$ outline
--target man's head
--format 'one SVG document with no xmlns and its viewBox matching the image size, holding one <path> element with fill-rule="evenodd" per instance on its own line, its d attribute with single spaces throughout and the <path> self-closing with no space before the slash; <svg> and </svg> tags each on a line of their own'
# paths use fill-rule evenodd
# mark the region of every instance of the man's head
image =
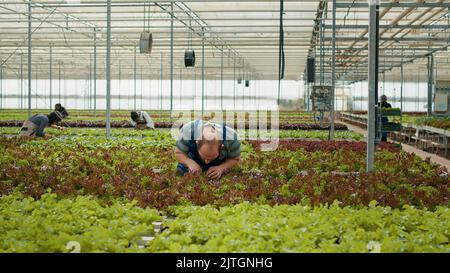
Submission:
<svg viewBox="0 0 450 273">
<path fill-rule="evenodd" d="M 202 134 L 202 138 L 197 141 L 197 145 L 198 151 L 200 157 L 204 162 L 204 163 L 208 164 L 214 160 L 219 156 L 220 152 L 221 142 L 219 139 L 218 134 L 215 128 L 211 125 L 207 125 L 203 127 Z"/>
<path fill-rule="evenodd" d="M 56 113 L 55 112 L 51 112 L 48 116 L 49 122 L 49 124 L 54 124 L 60 121 L 61 121 L 61 117 Z"/>
<path fill-rule="evenodd" d="M 136 122 L 138 120 L 139 116 L 137 112 L 135 111 L 131 111 L 131 119 Z"/>
<path fill-rule="evenodd" d="M 55 110 L 57 111 L 61 111 L 62 107 L 63 106 L 59 103 L 55 104 Z"/>
<path fill-rule="evenodd" d="M 382 95 L 380 98 L 381 102 L 386 102 L 387 100 L 387 99 L 386 95 Z"/>
</svg>

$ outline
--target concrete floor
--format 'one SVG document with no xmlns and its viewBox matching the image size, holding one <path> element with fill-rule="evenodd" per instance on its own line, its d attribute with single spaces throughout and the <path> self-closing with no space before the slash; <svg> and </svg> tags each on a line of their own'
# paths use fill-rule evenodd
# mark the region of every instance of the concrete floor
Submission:
<svg viewBox="0 0 450 273">
<path fill-rule="evenodd" d="M 442 166 L 446 167 L 447 171 L 450 171 L 450 160 L 448 160 L 442 157 L 421 150 L 416 148 L 413 146 L 401 143 L 402 147 L 403 150 L 410 153 L 414 153 L 423 159 L 430 158 L 430 161 L 438 164 Z M 350 130 L 364 135 L 364 137 L 367 137 L 367 132 L 366 130 L 351 124 L 339 120 L 339 123 L 345 124 L 348 128 Z"/>
</svg>

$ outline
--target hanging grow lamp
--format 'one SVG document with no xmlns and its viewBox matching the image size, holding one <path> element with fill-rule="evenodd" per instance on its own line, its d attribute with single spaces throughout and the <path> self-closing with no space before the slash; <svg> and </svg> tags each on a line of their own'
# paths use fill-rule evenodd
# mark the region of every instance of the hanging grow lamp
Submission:
<svg viewBox="0 0 450 273">
<path fill-rule="evenodd" d="M 145 31 L 140 34 L 140 42 L 139 44 L 140 48 L 140 52 L 141 54 L 145 53 L 146 54 L 150 54 L 152 49 L 153 40 L 152 37 L 152 33 L 148 32 L 150 31 Z"/>
<path fill-rule="evenodd" d="M 185 53 L 184 59 L 185 67 L 195 67 L 195 51 L 193 50 L 186 50 Z"/>
</svg>

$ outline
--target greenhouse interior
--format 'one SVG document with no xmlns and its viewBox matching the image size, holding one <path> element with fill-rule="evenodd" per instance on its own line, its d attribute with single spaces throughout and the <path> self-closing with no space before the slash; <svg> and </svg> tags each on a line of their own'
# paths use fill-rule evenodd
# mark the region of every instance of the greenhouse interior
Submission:
<svg viewBox="0 0 450 273">
<path fill-rule="evenodd" d="M 0 253 L 124 253 L 373 253 L 450 252 L 450 142 L 450 2 L 445 0 L 341 0 L 323 1 L 301 0 L 224 1 L 214 0 L 161 1 L 129 0 L 0 0 Z M 248 259 L 238 266 L 252 266 Z"/>
</svg>

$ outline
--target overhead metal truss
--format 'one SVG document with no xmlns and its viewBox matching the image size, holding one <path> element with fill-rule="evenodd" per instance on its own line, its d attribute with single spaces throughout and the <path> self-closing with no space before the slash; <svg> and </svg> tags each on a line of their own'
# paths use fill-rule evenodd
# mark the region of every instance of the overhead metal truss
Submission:
<svg viewBox="0 0 450 273">
<path fill-rule="evenodd" d="M 183 73 L 185 79 L 200 77 L 203 72 L 206 79 L 234 79 L 238 75 L 249 74 L 258 79 L 278 79 L 279 1 L 273 0 L 258 1 L 254 0 L 239 1 L 199 0 L 175 1 L 111 0 L 111 78 L 117 80 L 120 62 L 122 79 L 135 79 L 135 71 L 145 79 L 169 79 L 172 71 L 188 70 Z M 20 73 L 27 75 L 27 66 L 21 66 L 21 59 L 26 61 L 28 50 L 28 33 L 29 15 L 31 15 L 32 61 L 33 77 L 37 74 L 40 79 L 49 79 L 50 63 L 61 69 L 66 78 L 87 79 L 92 73 L 92 60 L 95 46 L 96 79 L 105 79 L 107 31 L 107 0 L 0 0 L 0 63 L 3 69 L 3 78 L 17 78 Z M 450 36 L 450 2 L 443 0 L 380 1 L 380 73 L 389 71 L 390 79 L 400 79 L 399 67 L 404 66 L 405 81 L 417 74 L 409 72 L 426 69 L 428 55 L 434 54 L 437 78 L 449 78 L 448 62 L 450 58 L 449 46 Z M 298 80 L 302 76 L 308 55 L 317 54 L 317 71 L 326 82 L 331 82 L 332 46 L 333 37 L 332 20 L 333 1 L 294 1 L 284 0 L 284 22 L 285 80 Z M 366 79 L 368 63 L 368 0 L 336 0 L 336 66 L 336 79 L 352 82 Z M 204 53 L 204 70 L 184 68 L 184 52 L 190 42 L 197 52 L 201 51 L 203 38 L 205 42 Z M 154 36 L 153 50 L 150 55 L 138 54 L 135 63 L 134 50 L 138 43 L 140 34 L 147 26 Z M 171 47 L 171 20 L 173 14 L 173 47 Z M 173 66 L 170 65 L 171 48 L 173 48 Z M 31 14 L 28 10 L 28 3 L 31 7 Z"/>
</svg>

